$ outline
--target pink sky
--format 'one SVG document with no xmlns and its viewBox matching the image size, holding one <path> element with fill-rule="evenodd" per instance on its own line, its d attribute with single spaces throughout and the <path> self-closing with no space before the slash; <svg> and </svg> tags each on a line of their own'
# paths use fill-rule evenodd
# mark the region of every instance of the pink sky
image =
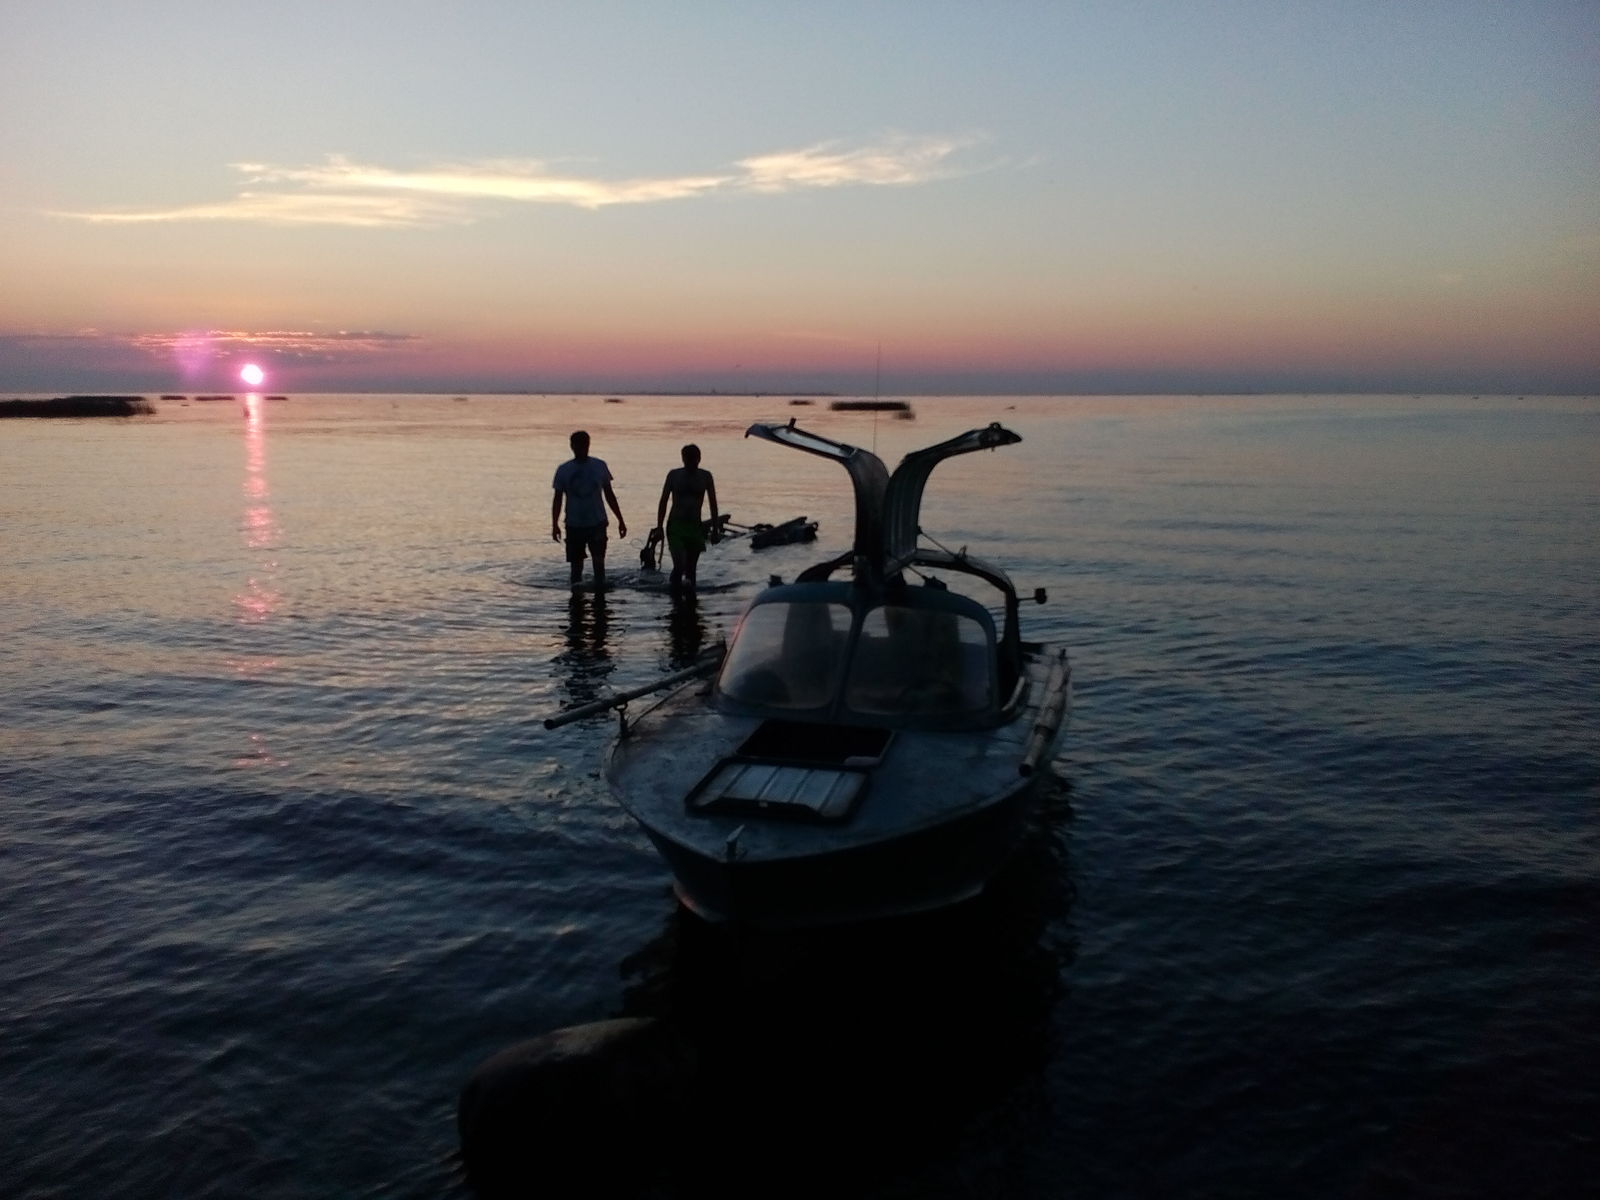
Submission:
<svg viewBox="0 0 1600 1200">
<path fill-rule="evenodd" d="M 871 390 L 880 347 L 885 392 L 1349 391 L 1600 392 L 1600 121 L 1600 10 L 1590 3 L 1294 6 L 1020 4 L 1002 21 L 985 6 L 882 4 L 858 11 L 672 12 L 650 7 L 465 10 L 444 23 L 362 0 L 332 8 L 286 0 L 269 23 L 226 5 L 203 11 L 155 0 L 129 21 L 118 5 L 22 5 L 5 18 L 9 68 L 1 74 L 0 391 L 225 389 L 248 358 L 269 369 L 267 387 L 293 391 Z"/>
</svg>

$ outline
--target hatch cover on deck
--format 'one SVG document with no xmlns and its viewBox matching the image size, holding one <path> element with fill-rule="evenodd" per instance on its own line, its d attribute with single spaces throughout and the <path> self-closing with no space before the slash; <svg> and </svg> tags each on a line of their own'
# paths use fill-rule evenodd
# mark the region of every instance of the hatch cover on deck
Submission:
<svg viewBox="0 0 1600 1200">
<path fill-rule="evenodd" d="M 814 821 L 842 821 L 852 813 L 867 789 L 870 775 L 863 769 L 780 763 L 735 757 L 721 760 L 688 796 L 688 811 L 701 814 L 756 815 Z"/>
</svg>

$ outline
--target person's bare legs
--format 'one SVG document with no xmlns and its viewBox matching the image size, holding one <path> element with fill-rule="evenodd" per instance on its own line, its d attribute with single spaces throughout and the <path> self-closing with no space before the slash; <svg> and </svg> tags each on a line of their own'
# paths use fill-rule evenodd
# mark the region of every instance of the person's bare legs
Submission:
<svg viewBox="0 0 1600 1200">
<path fill-rule="evenodd" d="M 667 546 L 672 562 L 672 566 L 669 578 L 669 593 L 676 596 L 681 591 L 685 572 L 684 567 L 686 552 L 682 550 L 681 546 L 668 539 Z"/>
</svg>

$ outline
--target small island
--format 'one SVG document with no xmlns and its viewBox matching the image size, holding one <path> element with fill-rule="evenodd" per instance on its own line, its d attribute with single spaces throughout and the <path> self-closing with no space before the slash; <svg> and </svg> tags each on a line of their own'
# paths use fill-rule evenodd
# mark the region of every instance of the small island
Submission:
<svg viewBox="0 0 1600 1200">
<path fill-rule="evenodd" d="M 73 395 L 49 399 L 0 401 L 0 418 L 37 418 L 122 417 L 151 414 L 155 408 L 142 396 L 102 395 Z"/>
</svg>

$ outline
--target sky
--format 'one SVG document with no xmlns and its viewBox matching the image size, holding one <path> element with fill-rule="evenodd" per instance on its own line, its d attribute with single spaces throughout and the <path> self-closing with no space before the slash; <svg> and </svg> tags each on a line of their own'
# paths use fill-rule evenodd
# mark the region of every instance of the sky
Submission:
<svg viewBox="0 0 1600 1200">
<path fill-rule="evenodd" d="M 861 394 L 1302 391 L 1600 393 L 1600 2 L 1185 0 L 786 3 L 283 0 L 2 0 L 0 41 L 0 390 L 227 391 L 245 362 L 261 364 L 273 392 L 829 391 Z"/>
</svg>

